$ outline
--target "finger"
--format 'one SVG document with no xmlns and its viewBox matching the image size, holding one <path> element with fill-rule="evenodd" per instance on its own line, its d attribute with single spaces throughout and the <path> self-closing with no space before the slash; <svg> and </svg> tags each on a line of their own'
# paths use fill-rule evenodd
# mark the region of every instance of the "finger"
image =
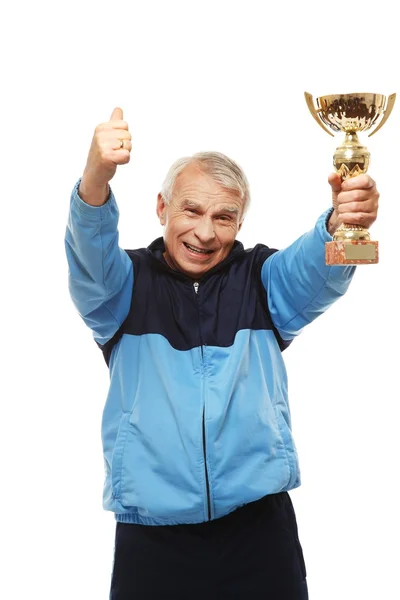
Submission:
<svg viewBox="0 0 400 600">
<path fill-rule="evenodd" d="M 127 122 L 123 120 L 112 120 L 114 121 L 110 121 L 103 123 L 99 124 L 96 128 L 95 133 L 100 133 L 112 131 L 114 133 L 115 129 L 119 129 L 129 131 L 129 127 Z"/>
<path fill-rule="evenodd" d="M 112 130 L 116 129 L 120 129 L 127 130 L 129 129 L 128 123 L 126 121 L 122 120 L 112 120 L 107 124 L 106 129 L 110 127 L 111 125 Z"/>
<path fill-rule="evenodd" d="M 117 107 L 113 110 L 113 112 L 110 119 L 112 121 L 118 120 L 122 120 L 123 118 L 123 112 L 121 108 Z"/>
<path fill-rule="evenodd" d="M 376 219 L 376 215 L 374 213 L 370 214 L 362 212 L 354 213 L 348 213 L 340 214 L 339 221 L 348 225 L 359 225 L 368 228 L 374 223 Z"/>
<path fill-rule="evenodd" d="M 357 189 L 350 191 L 343 191 L 338 194 L 338 205 L 359 202 L 365 202 L 369 200 L 375 200 L 379 194 L 373 194 L 370 189 Z"/>
<path fill-rule="evenodd" d="M 375 186 L 375 181 L 371 177 L 366 174 L 362 174 L 345 180 L 342 184 L 342 190 L 347 191 L 357 189 L 367 189 L 371 188 Z"/>
<path fill-rule="evenodd" d="M 115 150 L 122 150 L 124 149 L 129 151 L 129 153 L 132 149 L 132 145 L 129 139 L 122 139 L 120 138 L 114 141 L 113 148 Z M 121 145 L 121 142 L 123 142 L 123 145 Z"/>
<path fill-rule="evenodd" d="M 114 150 L 111 154 L 111 159 L 114 164 L 119 165 L 126 164 L 129 162 L 130 158 L 130 153 L 127 149 L 123 148 L 123 149 Z"/>
<path fill-rule="evenodd" d="M 132 137 L 129 131 L 124 129 L 110 129 L 107 135 L 108 140 L 109 139 L 117 139 L 132 140 Z"/>
<path fill-rule="evenodd" d="M 341 216 L 345 214 L 353 214 L 362 213 L 371 214 L 376 212 L 377 208 L 377 203 L 373 202 L 366 201 L 364 202 L 353 202 L 342 204 L 338 204 L 337 211 Z"/>
<path fill-rule="evenodd" d="M 338 192 L 342 189 L 341 184 L 342 186 L 342 181 L 340 176 L 336 173 L 331 173 L 328 178 L 328 182 L 332 188 L 332 192 Z"/>
</svg>

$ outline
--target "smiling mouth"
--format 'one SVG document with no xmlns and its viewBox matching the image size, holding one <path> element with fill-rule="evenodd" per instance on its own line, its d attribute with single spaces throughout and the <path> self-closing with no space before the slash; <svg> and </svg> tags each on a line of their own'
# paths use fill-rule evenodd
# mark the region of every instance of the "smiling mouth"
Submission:
<svg viewBox="0 0 400 600">
<path fill-rule="evenodd" d="M 191 251 L 196 253 L 200 255 L 209 255 L 214 252 L 213 251 L 213 250 L 204 249 L 193 246 L 185 242 L 184 243 L 185 247 L 189 249 Z"/>
</svg>

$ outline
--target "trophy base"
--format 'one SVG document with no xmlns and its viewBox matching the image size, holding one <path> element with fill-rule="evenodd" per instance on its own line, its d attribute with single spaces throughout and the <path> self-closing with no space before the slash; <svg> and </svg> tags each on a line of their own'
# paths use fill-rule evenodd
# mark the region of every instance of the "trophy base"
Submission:
<svg viewBox="0 0 400 600">
<path fill-rule="evenodd" d="M 326 265 L 332 265 L 361 264 L 377 264 L 379 260 L 378 245 L 378 241 L 333 241 L 325 243 L 325 248 Z"/>
</svg>

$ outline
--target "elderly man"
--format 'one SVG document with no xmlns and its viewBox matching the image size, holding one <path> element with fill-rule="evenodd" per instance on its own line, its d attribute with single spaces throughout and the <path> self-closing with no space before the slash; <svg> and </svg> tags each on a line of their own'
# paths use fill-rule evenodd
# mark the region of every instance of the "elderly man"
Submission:
<svg viewBox="0 0 400 600">
<path fill-rule="evenodd" d="M 130 133 L 121 110 L 116 108 L 109 122 L 97 126 L 83 176 L 73 190 L 66 240 L 71 296 L 81 316 L 92 331 L 109 367 L 111 380 L 103 415 L 102 432 L 105 466 L 104 508 L 115 513 L 116 527 L 115 555 L 110 596 L 112 600 L 177 598 L 298 600 L 307 598 L 306 570 L 294 513 L 288 491 L 301 485 L 298 459 L 292 435 L 287 393 L 287 379 L 281 353 L 301 330 L 346 292 L 355 270 L 352 266 L 326 267 L 323 248 L 341 222 L 371 224 L 376 220 L 378 197 L 374 181 L 363 175 L 342 183 L 335 173 L 329 177 L 334 203 L 318 220 L 314 228 L 283 251 L 275 251 L 260 243 L 246 252 L 237 240 L 249 201 L 249 190 L 245 175 L 237 164 L 220 153 L 202 153 L 177 161 L 169 171 L 157 201 L 157 214 L 165 234 L 145 249 L 123 251 L 118 245 L 118 209 L 109 184 L 119 164 L 128 163 L 132 146 Z"/>
</svg>

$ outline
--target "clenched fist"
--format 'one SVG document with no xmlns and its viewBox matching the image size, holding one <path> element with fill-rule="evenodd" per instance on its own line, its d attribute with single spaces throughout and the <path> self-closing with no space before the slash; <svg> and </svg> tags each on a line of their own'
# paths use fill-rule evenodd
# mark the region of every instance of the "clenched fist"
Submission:
<svg viewBox="0 0 400 600">
<path fill-rule="evenodd" d="M 374 180 L 366 174 L 359 175 L 342 181 L 340 177 L 337 173 L 333 173 L 329 176 L 328 181 L 332 189 L 332 199 L 334 210 L 328 224 L 329 233 L 332 235 L 342 223 L 352 225 L 360 225 L 368 229 L 375 221 L 377 217 L 379 194 Z"/>
<path fill-rule="evenodd" d="M 121 108 L 115 108 L 112 114 L 109 122 L 102 123 L 96 127 L 89 152 L 85 169 L 79 188 L 79 193 L 82 199 L 86 202 L 93 205 L 103 205 L 107 199 L 109 192 L 108 182 L 112 179 L 115 174 L 118 165 L 129 163 L 131 148 L 132 150 L 131 137 L 127 122 L 123 120 L 123 112 Z"/>
</svg>

